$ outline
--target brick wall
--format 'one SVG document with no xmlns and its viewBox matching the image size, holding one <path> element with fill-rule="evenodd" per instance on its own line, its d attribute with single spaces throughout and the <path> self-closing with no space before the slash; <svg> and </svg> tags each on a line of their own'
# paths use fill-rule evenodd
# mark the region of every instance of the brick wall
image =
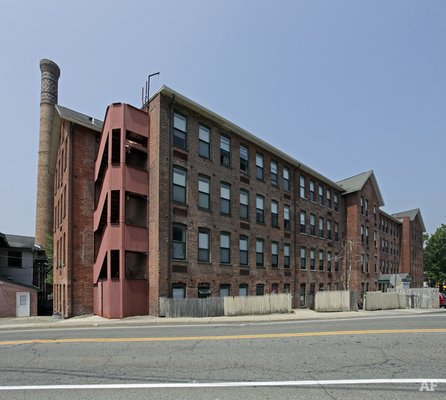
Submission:
<svg viewBox="0 0 446 400">
<path fill-rule="evenodd" d="M 278 291 L 282 293 L 287 285 L 291 291 L 297 293 L 302 282 L 306 283 L 308 292 L 311 283 L 315 283 L 318 291 L 321 283 L 326 290 L 328 282 L 341 286 L 341 272 L 334 273 L 334 260 L 331 274 L 327 272 L 327 252 L 331 251 L 333 257 L 342 250 L 343 216 L 342 198 L 339 194 L 340 211 L 336 213 L 333 209 L 303 200 L 297 202 L 301 172 L 298 168 L 212 121 L 176 103 L 171 108 L 169 99 L 163 97 L 161 117 L 169 123 L 172 117 L 172 109 L 187 117 L 187 150 L 170 147 L 170 152 L 160 157 L 161 169 L 169 172 L 164 174 L 165 179 L 160 184 L 166 207 L 170 200 L 168 195 L 171 191 L 171 168 L 163 161 L 169 157 L 172 164 L 187 170 L 187 200 L 185 205 L 171 202 L 168 214 L 160 210 L 168 226 L 163 232 L 169 234 L 163 244 L 171 244 L 171 226 L 175 223 L 187 226 L 187 256 L 185 261 L 170 260 L 170 248 L 165 247 L 167 264 L 170 268 L 170 285 L 162 288 L 169 295 L 173 284 L 186 284 L 188 297 L 196 297 L 199 284 L 205 283 L 210 285 L 212 295 L 218 296 L 220 284 L 230 284 L 230 295 L 239 295 L 239 284 L 247 284 L 249 295 L 255 295 L 257 283 L 265 285 L 265 293 L 271 293 L 273 284 L 278 284 Z M 340 237 L 338 242 L 310 235 L 301 235 L 296 228 L 296 222 L 301 208 L 311 211 L 331 221 L 333 238 L 335 222 L 339 224 Z M 307 247 L 308 255 L 311 247 L 325 250 L 324 270 L 315 272 L 303 271 L 296 267 L 300 265 L 300 245 Z M 198 175 L 206 175 L 210 180 L 210 210 L 203 210 L 198 207 Z M 210 262 L 198 262 L 198 228 L 208 229 L 210 233 Z M 206 158 L 199 156 L 198 124 L 206 125 L 211 130 L 211 157 Z M 220 210 L 220 185 L 223 181 L 231 186 L 231 206 L 230 215 L 221 215 Z M 220 133 L 231 138 L 231 165 L 227 167 L 220 164 Z M 230 236 L 230 264 L 220 264 L 220 232 L 228 232 Z M 239 266 L 239 235 L 247 235 L 249 246 L 249 267 Z M 239 196 L 241 188 L 249 192 L 249 221 L 240 220 Z M 249 147 L 249 174 L 240 171 L 239 150 L 240 143 Z M 264 196 L 264 206 L 265 224 L 256 223 L 256 194 Z M 264 268 L 256 267 L 256 239 L 264 239 Z M 264 181 L 255 178 L 256 152 L 264 156 Z M 271 200 L 277 201 L 279 228 L 271 227 Z M 278 242 L 278 269 L 271 266 L 271 242 Z M 278 162 L 278 186 L 272 184 L 270 167 L 272 160 Z M 284 267 L 284 244 L 291 244 L 291 264 L 289 269 Z M 283 167 L 288 167 L 290 174 L 290 190 L 285 192 L 283 184 Z M 290 206 L 290 230 L 284 231 L 284 205 Z M 170 124 L 168 129 L 161 128 L 161 142 L 169 145 L 171 132 Z M 331 190 L 333 202 L 334 189 L 324 184 L 324 198 L 327 187 Z M 151 197 L 151 208 L 157 202 Z"/>
<path fill-rule="evenodd" d="M 94 258 L 93 222 L 94 200 L 94 164 L 96 152 L 96 140 L 97 132 L 75 124 L 73 131 L 71 122 L 63 121 L 61 127 L 61 133 L 56 164 L 54 204 L 54 271 L 53 309 L 65 317 L 87 314 L 92 312 L 93 297 L 92 288 L 92 273 Z"/>
</svg>

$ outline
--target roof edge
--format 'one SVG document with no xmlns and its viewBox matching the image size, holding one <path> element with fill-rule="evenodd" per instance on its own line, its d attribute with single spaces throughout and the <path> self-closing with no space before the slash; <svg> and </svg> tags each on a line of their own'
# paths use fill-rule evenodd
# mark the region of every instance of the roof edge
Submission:
<svg viewBox="0 0 446 400">
<path fill-rule="evenodd" d="M 290 164 L 312 175 L 321 181 L 342 192 L 346 190 L 340 186 L 335 182 L 321 174 L 275 147 L 244 129 L 205 107 L 183 95 L 177 92 L 173 89 L 165 85 L 163 85 L 149 100 L 149 104 L 157 95 L 161 94 L 173 97 L 177 100 L 190 108 L 197 110 L 201 113 L 206 115 L 209 119 L 213 120 L 244 138 L 254 143 L 280 158 L 281 158 Z"/>
</svg>

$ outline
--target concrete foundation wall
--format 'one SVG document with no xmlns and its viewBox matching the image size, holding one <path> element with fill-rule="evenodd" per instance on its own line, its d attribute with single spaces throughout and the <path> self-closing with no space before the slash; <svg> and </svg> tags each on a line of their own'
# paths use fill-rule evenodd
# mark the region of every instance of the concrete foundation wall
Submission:
<svg viewBox="0 0 446 400">
<path fill-rule="evenodd" d="M 291 304 L 291 294 L 276 294 L 272 295 L 237 297 L 224 297 L 224 316 L 248 315 L 282 313 L 289 313 L 292 311 Z"/>
<path fill-rule="evenodd" d="M 403 294 L 393 293 L 371 292 L 367 292 L 364 297 L 364 302 L 363 309 L 368 311 L 379 310 L 398 309 L 402 309 L 406 308 L 406 296 Z"/>
<path fill-rule="evenodd" d="M 315 304 L 315 311 L 320 312 L 329 312 L 346 311 L 350 311 L 352 306 L 351 297 L 350 291 L 322 291 L 316 293 Z"/>
</svg>

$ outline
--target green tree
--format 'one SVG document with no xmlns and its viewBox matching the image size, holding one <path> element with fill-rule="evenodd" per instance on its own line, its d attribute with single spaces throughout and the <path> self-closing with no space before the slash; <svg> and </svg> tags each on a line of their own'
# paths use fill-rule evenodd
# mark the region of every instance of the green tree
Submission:
<svg viewBox="0 0 446 400">
<path fill-rule="evenodd" d="M 446 282 L 446 225 L 442 224 L 436 231 L 434 234 L 427 236 L 425 249 L 424 250 L 424 266 L 425 274 L 431 286 L 438 285 L 444 285 Z"/>
<path fill-rule="evenodd" d="M 45 275 L 45 283 L 52 285 L 53 283 L 53 247 L 54 249 L 53 242 L 53 237 L 54 236 L 50 235 L 47 238 L 47 245 L 45 249 L 45 252 L 47 257 L 47 261 Z"/>
</svg>

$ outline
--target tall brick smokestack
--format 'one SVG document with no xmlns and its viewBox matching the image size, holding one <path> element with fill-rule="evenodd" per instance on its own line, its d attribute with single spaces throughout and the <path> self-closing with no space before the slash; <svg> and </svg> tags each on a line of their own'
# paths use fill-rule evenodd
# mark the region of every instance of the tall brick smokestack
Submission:
<svg viewBox="0 0 446 400">
<path fill-rule="evenodd" d="M 50 148 L 51 142 L 53 117 L 58 96 L 58 81 L 60 74 L 60 69 L 53 61 L 45 59 L 40 60 L 41 80 L 39 144 L 36 212 L 35 243 L 42 246 L 46 247 L 48 236 L 52 234 L 53 222 L 53 198 L 54 180 L 53 173 L 50 169 Z"/>
</svg>

